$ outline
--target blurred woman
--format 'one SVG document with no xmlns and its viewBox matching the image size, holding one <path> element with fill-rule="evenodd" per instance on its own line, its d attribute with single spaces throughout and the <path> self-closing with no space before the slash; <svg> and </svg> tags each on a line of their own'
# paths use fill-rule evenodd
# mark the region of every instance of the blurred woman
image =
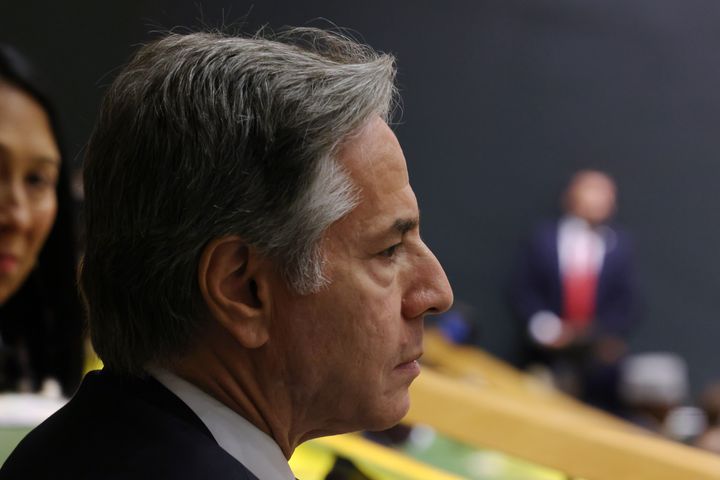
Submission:
<svg viewBox="0 0 720 480">
<path fill-rule="evenodd" d="M 67 159 L 63 157 L 53 109 L 40 88 L 31 66 L 12 48 L 0 44 L 0 390 L 39 391 L 56 395 L 60 387 L 65 395 L 71 394 L 79 383 L 82 365 L 82 312 L 75 284 L 75 244 Z"/>
</svg>

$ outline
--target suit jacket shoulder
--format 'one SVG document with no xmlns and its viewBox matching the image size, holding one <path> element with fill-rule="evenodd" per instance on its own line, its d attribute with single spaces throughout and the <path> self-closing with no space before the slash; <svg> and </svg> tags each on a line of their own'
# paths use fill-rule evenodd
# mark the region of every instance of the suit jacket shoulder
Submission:
<svg viewBox="0 0 720 480">
<path fill-rule="evenodd" d="M 77 393 L 70 402 L 29 434 L 11 455 L 0 470 L 0 480 L 9 480 L 33 478 L 58 479 L 169 479 L 191 480 L 216 479 L 258 480 L 246 468 L 220 447 L 200 419 L 178 398 L 153 378 L 137 379 L 118 376 L 106 371 L 89 373 Z"/>
</svg>

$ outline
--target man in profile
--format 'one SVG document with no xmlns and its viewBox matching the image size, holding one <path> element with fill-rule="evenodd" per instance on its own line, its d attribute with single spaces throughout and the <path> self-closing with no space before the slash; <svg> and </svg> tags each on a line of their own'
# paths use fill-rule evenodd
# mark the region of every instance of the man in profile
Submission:
<svg viewBox="0 0 720 480">
<path fill-rule="evenodd" d="M 419 372 L 424 315 L 448 309 L 453 295 L 441 266 L 420 237 L 418 208 L 398 141 L 386 123 L 395 96 L 393 59 L 336 34 L 310 29 L 294 29 L 273 38 L 241 38 L 206 33 L 171 35 L 143 47 L 108 90 L 85 159 L 87 249 L 79 281 L 88 307 L 93 344 L 106 368 L 89 374 L 70 403 L 26 437 L 0 471 L 0 478 L 185 479 L 293 479 L 286 461 L 300 443 L 315 437 L 362 429 L 384 429 L 398 422 L 408 410 L 408 387 Z"/>
<path fill-rule="evenodd" d="M 535 232 L 521 260 L 515 281 L 514 306 L 527 330 L 529 363 L 548 365 L 559 387 L 597 406 L 613 411 L 619 408 L 617 393 L 618 363 L 625 351 L 625 338 L 633 323 L 634 289 L 631 246 L 626 234 L 609 223 L 616 209 L 616 186 L 612 178 L 603 172 L 584 169 L 573 176 L 563 196 L 564 215 L 559 220 L 541 225 Z"/>
</svg>

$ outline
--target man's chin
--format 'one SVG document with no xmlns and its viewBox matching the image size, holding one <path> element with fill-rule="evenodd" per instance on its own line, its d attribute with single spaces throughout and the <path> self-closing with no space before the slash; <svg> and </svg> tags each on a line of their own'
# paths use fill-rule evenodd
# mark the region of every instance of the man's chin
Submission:
<svg viewBox="0 0 720 480">
<path fill-rule="evenodd" d="M 392 402 L 388 402 L 378 409 L 378 414 L 369 425 L 364 427 L 363 429 L 371 431 L 382 431 L 397 425 L 406 415 L 409 410 L 410 402 L 409 394 L 406 390 L 402 398 L 397 399 Z"/>
<path fill-rule="evenodd" d="M 361 431 L 382 431 L 397 425 L 405 416 L 409 410 L 410 400 L 408 392 L 406 388 L 402 393 L 398 392 L 393 398 L 378 398 L 373 401 L 356 405 L 352 412 L 347 411 L 335 421 L 331 423 L 332 427 L 313 431 L 311 438 L 320 436 L 333 435 Z"/>
</svg>

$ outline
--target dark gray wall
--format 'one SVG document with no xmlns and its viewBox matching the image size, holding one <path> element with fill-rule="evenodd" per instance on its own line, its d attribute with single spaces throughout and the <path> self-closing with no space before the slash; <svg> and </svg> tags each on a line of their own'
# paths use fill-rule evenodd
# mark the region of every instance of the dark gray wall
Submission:
<svg viewBox="0 0 720 480">
<path fill-rule="evenodd" d="M 325 18 L 361 33 L 370 45 L 398 55 L 405 114 L 396 129 L 406 153 L 423 214 L 424 236 L 442 261 L 455 288 L 456 297 L 475 306 L 483 329 L 483 346 L 509 359 L 514 355 L 515 328 L 504 300 L 504 290 L 517 246 L 537 219 L 555 214 L 558 192 L 573 170 L 590 166 L 607 170 L 617 178 L 621 192 L 619 221 L 634 233 L 638 252 L 637 265 L 646 305 L 644 320 L 633 341 L 634 350 L 672 350 L 682 353 L 691 364 L 694 387 L 720 375 L 720 363 L 715 345 L 720 337 L 720 223 L 717 219 L 720 141 L 720 4 L 715 0 L 499 0 L 415 2 L 262 1 L 169 1 L 66 2 L 1 0 L 0 39 L 16 44 L 46 68 L 65 119 L 71 151 L 79 152 L 90 131 L 100 95 L 117 68 L 152 29 L 207 23 L 214 25 L 246 18 L 246 31 L 268 22 L 273 27 Z"/>
</svg>

